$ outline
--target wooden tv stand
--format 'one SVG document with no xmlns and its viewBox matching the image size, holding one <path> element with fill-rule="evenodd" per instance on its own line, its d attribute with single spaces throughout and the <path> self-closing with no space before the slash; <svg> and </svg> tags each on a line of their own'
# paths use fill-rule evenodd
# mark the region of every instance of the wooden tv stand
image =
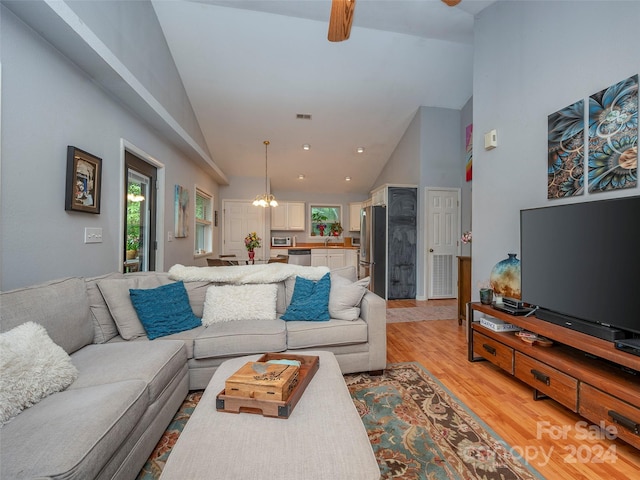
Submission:
<svg viewBox="0 0 640 480">
<path fill-rule="evenodd" d="M 602 423 L 616 428 L 618 437 L 640 450 L 640 357 L 615 349 L 613 342 L 604 340 L 532 317 L 513 316 L 479 303 L 469 303 L 468 342 L 468 361 L 488 360 L 534 388 L 534 399 L 549 397 L 596 424 Z M 496 332 L 481 325 L 479 321 L 481 312 L 555 341 L 551 347 L 527 344 L 512 332 Z"/>
</svg>

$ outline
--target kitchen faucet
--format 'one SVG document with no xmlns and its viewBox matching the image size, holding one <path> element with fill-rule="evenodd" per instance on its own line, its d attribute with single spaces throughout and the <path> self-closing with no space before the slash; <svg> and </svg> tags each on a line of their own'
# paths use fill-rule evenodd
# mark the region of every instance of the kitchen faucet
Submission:
<svg viewBox="0 0 640 480">
<path fill-rule="evenodd" d="M 324 241 L 324 243 L 325 247 L 326 247 L 331 239 L 331 237 L 329 236 L 327 236 Z"/>
</svg>

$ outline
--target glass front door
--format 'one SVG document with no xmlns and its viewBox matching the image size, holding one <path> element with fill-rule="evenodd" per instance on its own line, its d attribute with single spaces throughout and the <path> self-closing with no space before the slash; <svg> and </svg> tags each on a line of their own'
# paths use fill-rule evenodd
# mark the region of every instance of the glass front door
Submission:
<svg viewBox="0 0 640 480">
<path fill-rule="evenodd" d="M 126 151 L 125 157 L 126 169 L 126 199 L 124 253 L 124 272 L 145 271 L 155 270 L 155 253 L 156 249 L 155 230 L 155 197 L 154 199 L 156 170 L 157 169 Z"/>
</svg>

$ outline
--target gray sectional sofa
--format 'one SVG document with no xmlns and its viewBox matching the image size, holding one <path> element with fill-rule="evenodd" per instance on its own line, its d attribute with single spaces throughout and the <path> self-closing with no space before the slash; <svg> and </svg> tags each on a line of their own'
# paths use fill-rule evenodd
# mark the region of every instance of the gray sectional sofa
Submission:
<svg viewBox="0 0 640 480">
<path fill-rule="evenodd" d="M 31 321 L 44 326 L 50 338 L 67 353 L 78 372 L 77 379 L 64 390 L 51 394 L 13 418 L 0 428 L 0 478 L 129 479 L 135 478 L 190 389 L 204 389 L 218 366 L 227 359 L 249 354 L 280 351 L 328 350 L 335 354 L 343 373 L 384 370 L 386 363 L 386 305 L 383 299 L 367 290 L 359 304 L 359 318 L 352 320 L 331 319 L 323 322 L 283 321 L 278 318 L 287 308 L 295 278 L 277 282 L 277 319 L 263 320 L 242 319 L 215 323 L 150 340 L 139 331 L 140 324 L 130 301 L 125 298 L 130 288 L 149 289 L 176 281 L 166 273 L 149 272 L 129 274 L 114 273 L 94 278 L 67 278 L 40 285 L 2 293 L 0 300 L 0 332 L 6 332 L 21 324 Z M 221 282 L 185 280 L 184 284 L 195 316 L 202 317 L 209 287 L 220 286 Z M 344 277 L 355 280 L 355 271 L 345 270 L 331 273 L 333 287 L 343 285 Z"/>
</svg>

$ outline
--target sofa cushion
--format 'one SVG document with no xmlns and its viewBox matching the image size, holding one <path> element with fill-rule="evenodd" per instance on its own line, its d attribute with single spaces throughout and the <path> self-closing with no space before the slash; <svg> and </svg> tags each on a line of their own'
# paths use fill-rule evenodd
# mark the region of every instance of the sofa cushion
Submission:
<svg viewBox="0 0 640 480">
<path fill-rule="evenodd" d="M 199 359 L 215 357 L 234 356 L 259 353 L 284 351 L 287 347 L 285 322 L 281 320 L 240 320 L 232 322 L 222 322 L 211 325 L 200 335 L 194 340 L 194 358 Z"/>
<path fill-rule="evenodd" d="M 6 331 L 26 322 L 31 321 L 43 325 L 53 342 L 62 347 L 67 353 L 71 353 L 93 342 L 94 334 L 94 328 L 90 319 L 89 305 L 84 280 L 80 278 L 67 278 L 43 284 L 5 292 L 0 295 L 0 331 Z"/>
<path fill-rule="evenodd" d="M 360 303 L 366 292 L 370 281 L 369 277 L 353 282 L 343 276 L 337 275 L 332 270 L 331 275 L 331 287 L 329 301 L 329 311 L 331 318 L 345 320 L 355 320 L 359 318 L 360 312 Z"/>
<path fill-rule="evenodd" d="M 2 427 L 3 440 L 0 444 L 0 478 L 7 479 L 30 478 L 73 479 L 89 479 L 98 478 L 103 467 L 127 438 L 147 408 L 146 382 L 133 380 L 125 382 L 112 383 L 79 389 L 69 389 L 49 396 L 36 405 L 24 411 L 15 419 Z"/>
<path fill-rule="evenodd" d="M 239 320 L 275 320 L 276 314 L 277 284 L 247 284 L 241 285 L 210 286 L 207 292 L 202 320 L 203 325 L 208 326 L 214 323 Z"/>
<path fill-rule="evenodd" d="M 201 320 L 193 314 L 183 282 L 179 281 L 151 289 L 129 289 L 132 304 L 150 340 L 201 326 Z"/>
<path fill-rule="evenodd" d="M 78 377 L 78 372 L 67 353 L 50 339 L 44 327 L 33 322 L 26 322 L 5 333 L 0 334 L 0 401 L 0 424 L 3 424 L 18 414 L 24 409 L 34 405 L 50 394 L 61 391 L 70 385 Z"/>
<path fill-rule="evenodd" d="M 91 315 L 94 328 L 94 343 L 104 343 L 118 335 L 117 327 L 103 296 L 98 287 L 97 282 L 101 280 L 115 278 L 125 278 L 122 273 L 115 272 L 103 276 L 87 278 L 85 280 Z"/>
<path fill-rule="evenodd" d="M 360 343 L 365 343 L 368 339 L 367 323 L 363 320 L 349 321 L 333 319 L 327 322 L 316 322 L 294 321 L 287 322 L 287 344 L 289 349 L 296 349 L 337 345 L 342 345 Z"/>
<path fill-rule="evenodd" d="M 160 277 L 153 275 L 145 276 L 131 276 L 121 279 L 107 279 L 98 281 L 98 286 L 106 302 L 110 312 L 116 324 L 121 337 L 126 340 L 130 340 L 137 337 L 146 336 L 146 332 L 136 313 L 130 298 L 129 289 L 145 289 L 157 287 L 161 285 L 161 281 Z"/>
<path fill-rule="evenodd" d="M 177 340 L 173 341 L 166 340 L 151 342 L 145 338 L 139 341 L 127 342 L 119 342 L 97 345 L 90 345 L 75 353 L 71 357 L 74 364 L 79 372 L 79 377 L 68 389 L 80 389 L 107 383 L 115 383 L 127 380 L 140 380 L 147 385 L 149 404 L 155 402 L 170 382 L 186 364 L 187 358 L 186 349 L 183 342 Z"/>
<path fill-rule="evenodd" d="M 316 282 L 299 277 L 297 277 L 291 302 L 281 319 L 289 321 L 294 320 L 319 321 L 326 321 L 330 319 L 328 304 L 331 285 L 331 278 L 329 272 Z"/>
<path fill-rule="evenodd" d="M 197 281 L 189 281 L 184 283 L 194 315 L 201 318 L 203 317 L 204 304 L 207 290 L 212 285 L 211 282 Z"/>
</svg>

